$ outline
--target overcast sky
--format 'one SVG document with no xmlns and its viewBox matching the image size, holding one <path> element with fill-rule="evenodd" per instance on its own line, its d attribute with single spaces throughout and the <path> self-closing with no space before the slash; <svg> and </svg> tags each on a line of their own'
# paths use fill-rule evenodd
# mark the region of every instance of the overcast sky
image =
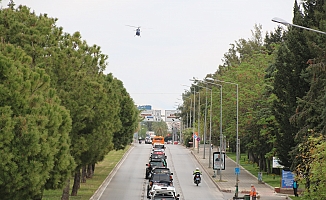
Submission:
<svg viewBox="0 0 326 200">
<path fill-rule="evenodd" d="M 106 73 L 111 73 L 123 82 L 125 87 L 137 105 L 152 105 L 152 109 L 163 110 L 175 109 L 176 105 L 183 103 L 178 99 L 187 87 L 181 85 L 191 85 L 189 79 L 196 77 L 202 80 L 207 74 L 214 73 L 222 62 L 223 55 L 228 51 L 230 44 L 242 38 L 246 39 L 251 38 L 251 32 L 255 24 L 261 24 L 265 35 L 265 31 L 272 31 L 279 25 L 270 20 L 276 16 L 290 22 L 292 21 L 294 0 L 54 0 L 14 0 L 16 5 L 25 4 L 37 13 L 46 13 L 51 17 L 58 18 L 57 25 L 63 27 L 64 31 L 71 34 L 76 31 L 80 31 L 83 39 L 90 45 L 95 44 L 101 47 L 102 53 L 109 56 Z M 141 26 L 141 37 L 135 37 L 135 28 L 125 25 Z M 10 0 L 2 0 L 1 6 L 5 8 Z"/>
</svg>

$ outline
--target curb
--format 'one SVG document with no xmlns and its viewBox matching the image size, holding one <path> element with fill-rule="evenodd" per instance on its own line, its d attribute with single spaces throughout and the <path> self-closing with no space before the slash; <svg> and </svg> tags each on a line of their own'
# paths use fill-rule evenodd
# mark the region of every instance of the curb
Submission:
<svg viewBox="0 0 326 200">
<path fill-rule="evenodd" d="M 102 195 L 105 189 L 108 185 L 115 173 L 117 172 L 118 166 L 120 166 L 123 162 L 127 156 L 134 147 L 134 146 L 132 143 L 131 145 L 127 151 L 126 151 L 122 157 L 109 174 L 99 187 L 94 193 L 91 197 L 90 200 L 98 200 Z"/>
<path fill-rule="evenodd" d="M 195 154 L 194 154 L 192 150 L 191 151 L 190 149 L 191 153 L 200 165 L 205 172 L 205 173 L 209 175 L 209 177 L 214 184 L 219 190 L 221 192 L 226 192 L 229 190 L 224 190 L 219 187 L 219 186 L 211 176 L 204 166 L 202 164 L 197 158 Z M 231 192 L 230 190 L 229 193 Z"/>
<path fill-rule="evenodd" d="M 280 193 L 276 193 L 274 190 L 275 188 L 268 184 L 264 182 L 263 184 L 270 188 L 272 190 L 273 190 L 276 195 L 281 196 L 286 196 L 287 199 L 291 200 L 291 198 L 286 194 Z M 257 179 L 258 182 L 258 178 L 243 167 L 240 165 L 239 165 L 241 168 L 243 170 L 247 173 L 251 175 L 253 178 Z M 232 162 L 236 163 L 235 161 L 229 158 Z"/>
<path fill-rule="evenodd" d="M 214 184 L 218 189 L 220 192 L 231 193 L 232 193 L 232 190 L 226 189 L 221 188 L 211 176 L 207 170 L 205 166 L 203 166 L 201 162 L 198 159 L 194 153 L 192 149 L 191 151 L 190 149 L 191 153 L 197 161 L 202 168 L 209 176 L 209 177 Z M 251 173 L 243 167 L 240 165 L 238 166 L 248 174 L 254 178 L 258 181 L 258 178 Z M 288 195 L 280 193 L 274 193 L 279 196 L 283 196 L 287 199 L 291 200 L 291 199 Z M 274 187 L 266 183 L 262 183 L 265 185 L 273 191 L 274 191 Z M 246 191 L 243 191 L 239 193 L 241 193 L 246 194 L 250 192 Z M 229 158 L 232 162 L 236 163 L 235 161 Z"/>
</svg>

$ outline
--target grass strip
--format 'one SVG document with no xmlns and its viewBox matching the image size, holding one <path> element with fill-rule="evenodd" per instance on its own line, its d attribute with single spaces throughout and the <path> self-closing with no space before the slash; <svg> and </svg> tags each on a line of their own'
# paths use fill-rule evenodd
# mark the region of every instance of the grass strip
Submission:
<svg viewBox="0 0 326 200">
<path fill-rule="evenodd" d="M 95 171 L 93 178 L 89 179 L 87 179 L 86 183 L 81 183 L 80 188 L 78 191 L 78 195 L 76 196 L 70 196 L 70 200 L 89 200 L 91 196 L 92 196 L 112 170 L 121 159 L 126 152 L 127 152 L 130 147 L 131 146 L 127 146 L 124 150 L 114 151 L 109 152 L 105 157 L 104 160 L 96 164 Z M 61 199 L 62 192 L 62 188 L 58 190 L 48 190 L 44 191 L 43 200 L 57 200 Z M 72 188 L 73 180 L 73 176 L 71 179 L 70 193 Z"/>
</svg>

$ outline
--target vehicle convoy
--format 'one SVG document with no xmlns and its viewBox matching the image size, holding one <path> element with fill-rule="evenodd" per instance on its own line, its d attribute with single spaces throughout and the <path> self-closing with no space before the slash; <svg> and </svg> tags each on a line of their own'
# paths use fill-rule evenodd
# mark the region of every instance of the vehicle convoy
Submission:
<svg viewBox="0 0 326 200">
<path fill-rule="evenodd" d="M 176 193 L 175 188 L 173 185 L 173 174 L 169 168 L 167 168 L 167 160 L 166 162 L 167 157 L 165 153 L 166 148 L 164 142 L 164 137 L 160 136 L 153 136 L 152 139 L 152 148 L 150 152 L 149 163 L 145 165 L 147 166 L 145 174 L 145 178 L 148 179 L 147 188 L 147 198 L 153 200 L 179 200 L 180 195 Z"/>
</svg>

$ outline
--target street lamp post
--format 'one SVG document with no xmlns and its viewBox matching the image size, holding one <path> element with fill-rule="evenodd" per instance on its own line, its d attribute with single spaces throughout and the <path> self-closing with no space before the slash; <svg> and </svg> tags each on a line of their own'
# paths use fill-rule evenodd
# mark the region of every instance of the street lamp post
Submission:
<svg viewBox="0 0 326 200">
<path fill-rule="evenodd" d="M 205 112 L 205 118 L 204 122 L 205 120 L 204 129 L 204 146 L 203 155 L 203 159 L 205 159 L 205 148 L 206 150 L 205 146 L 206 142 L 207 128 L 207 96 L 206 94 Z M 197 85 L 196 86 L 203 88 L 205 88 L 206 89 L 206 93 L 207 95 L 207 89 L 208 89 L 211 91 L 211 98 L 212 96 L 212 89 L 205 87 Z M 211 108 L 212 110 L 212 105 Z M 212 101 L 211 102 L 212 104 Z M 211 137 L 211 134 L 210 135 Z M 211 141 L 211 138 L 210 139 Z"/>
<path fill-rule="evenodd" d="M 193 94 L 194 98 L 194 103 L 193 118 L 193 123 L 195 122 L 196 106 L 196 93 L 199 93 L 199 105 L 200 105 L 200 93 L 195 91 L 195 88 L 193 88 L 194 90 L 193 89 L 194 96 Z M 193 124 L 193 151 L 195 148 L 195 127 Z M 198 143 L 198 148 L 197 152 L 199 153 L 199 145 Z M 198 129 L 198 137 L 199 135 L 199 127 Z M 191 87 L 187 85 L 186 85 L 182 85 L 184 86 Z M 198 128 L 199 126 L 199 121 L 198 123 Z M 197 107 L 201 108 L 200 107 L 200 106 Z M 199 117 L 198 118 L 199 120 Z"/>
<path fill-rule="evenodd" d="M 292 26 L 297 27 L 303 29 L 304 29 L 315 32 L 323 34 L 326 34 L 326 32 L 321 31 L 309 28 L 294 24 L 288 22 L 280 18 L 275 17 L 271 20 L 274 22 L 279 23 L 286 26 Z"/>
<path fill-rule="evenodd" d="M 223 140 L 222 142 L 223 138 L 223 131 L 222 127 L 223 123 L 222 116 L 223 106 L 222 101 L 223 93 L 222 88 L 223 88 L 221 84 L 212 83 L 210 82 L 204 81 L 202 82 L 213 84 L 211 85 L 216 85 L 220 87 L 220 150 L 219 148 L 220 152 L 220 158 L 222 158 L 222 150 Z M 222 181 L 222 173 L 221 169 L 222 165 L 222 159 L 220 159 L 220 181 Z M 205 79 L 209 80 L 211 79 L 207 78 Z M 210 166 L 210 161 L 209 163 L 209 168 Z"/>
<path fill-rule="evenodd" d="M 225 81 L 223 81 L 211 78 L 206 80 L 211 80 L 223 83 L 229 84 L 236 85 L 236 166 L 237 170 L 236 175 L 236 186 L 235 184 L 236 189 L 235 193 L 235 197 L 238 197 L 238 192 L 239 172 L 238 174 L 239 170 L 239 139 L 238 128 L 239 110 L 239 106 L 238 89 L 238 85 L 239 84 Z"/>
<path fill-rule="evenodd" d="M 187 121 L 186 126 L 187 128 L 191 127 L 192 123 L 191 124 L 192 120 L 191 122 L 192 118 L 191 120 L 192 117 L 191 112 L 192 102 L 192 98 L 190 97 L 183 96 L 183 98 L 185 98 L 190 99 L 190 103 L 189 116 L 187 112 Z"/>
<path fill-rule="evenodd" d="M 198 137 L 200 138 L 200 112 L 201 114 L 200 109 L 200 92 L 197 92 L 199 97 L 198 103 L 199 101 L 198 106 L 198 115 L 197 113 L 198 117 Z M 199 153 L 200 140 L 201 139 L 197 139 L 197 153 Z"/>
<path fill-rule="evenodd" d="M 220 87 L 220 155 L 222 155 L 222 140 L 221 138 L 223 137 L 222 130 L 222 109 L 223 111 L 222 102 L 222 85 L 220 84 L 213 83 L 202 80 L 191 80 L 194 81 L 199 81 L 203 82 L 207 84 L 208 83 L 214 85 L 216 85 Z M 211 90 L 211 100 L 210 117 L 210 134 L 209 139 L 211 143 L 212 124 L 211 122 L 212 116 L 212 89 L 209 90 Z M 212 149 L 210 147 L 209 149 L 209 169 L 211 166 L 211 153 Z M 222 179 L 222 175 L 220 172 L 220 182 Z M 220 166 L 222 165 L 222 161 L 221 163 L 220 161 Z M 208 89 L 210 88 L 205 87 L 204 88 Z M 209 80 L 209 78 L 205 78 L 208 80 Z M 200 87 L 202 86 L 196 85 Z M 212 80 L 214 80 L 213 78 Z M 221 161 L 221 159 L 219 160 Z"/>
</svg>

